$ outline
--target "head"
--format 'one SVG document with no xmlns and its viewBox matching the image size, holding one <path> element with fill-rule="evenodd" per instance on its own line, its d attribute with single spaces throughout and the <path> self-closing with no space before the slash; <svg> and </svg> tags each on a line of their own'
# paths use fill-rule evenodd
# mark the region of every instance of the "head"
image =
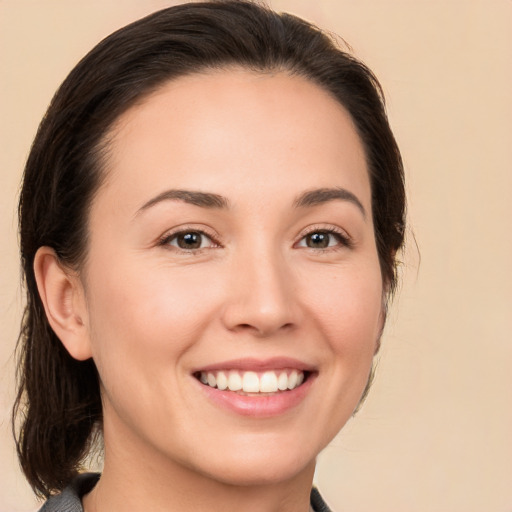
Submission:
<svg viewBox="0 0 512 512">
<path fill-rule="evenodd" d="M 79 284 L 81 293 L 72 300 L 87 305 L 88 290 L 94 289 L 95 227 L 99 222 L 101 205 L 115 202 L 115 195 L 106 201 L 114 183 L 123 183 L 117 172 L 126 145 L 143 121 L 165 106 L 176 110 L 172 97 L 193 103 L 194 90 L 204 112 L 208 90 L 223 91 L 249 90 L 256 81 L 254 103 L 275 92 L 278 104 L 295 88 L 325 108 L 340 106 L 339 121 L 352 130 L 350 137 L 363 164 L 368 185 L 368 205 L 364 208 L 372 231 L 381 299 L 379 333 L 384 323 L 386 298 L 395 289 L 395 256 L 403 242 L 405 203 L 402 166 L 399 152 L 387 120 L 380 86 L 370 70 L 315 27 L 289 14 L 279 14 L 255 4 L 235 0 L 175 6 L 158 12 L 120 30 L 103 40 L 75 67 L 56 94 L 40 126 L 26 165 L 19 209 L 22 259 L 27 291 L 27 303 L 21 336 L 22 366 L 18 404 L 27 403 L 18 439 L 18 450 L 23 469 L 35 490 L 46 495 L 65 486 L 76 472 L 88 450 L 94 428 L 102 425 L 104 409 L 101 396 L 102 359 L 88 347 L 72 350 L 60 339 L 48 321 L 47 307 L 38 290 L 36 255 L 43 247 L 70 279 Z M 197 189 L 210 178 L 201 175 L 187 189 Z M 231 201 L 236 190 L 222 195 L 222 188 L 213 191 Z M 293 111 L 293 102 L 283 108 L 284 113 Z M 359 401 L 365 386 L 354 393 Z M 45 270 L 39 259 L 39 274 Z M 230 183 L 226 176 L 219 183 Z"/>
</svg>

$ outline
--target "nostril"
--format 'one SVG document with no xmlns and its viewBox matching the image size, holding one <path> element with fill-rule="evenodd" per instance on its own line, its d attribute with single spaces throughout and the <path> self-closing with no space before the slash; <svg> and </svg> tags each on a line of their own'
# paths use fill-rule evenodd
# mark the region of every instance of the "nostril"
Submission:
<svg viewBox="0 0 512 512">
<path fill-rule="evenodd" d="M 255 321 L 254 324 L 248 323 L 241 323 L 234 326 L 229 329 L 235 332 L 244 333 L 242 332 L 252 333 L 254 336 L 264 338 L 271 336 L 275 334 L 279 331 L 289 331 L 295 327 L 293 323 L 289 322 L 279 325 L 277 322 L 275 323 L 272 322 L 266 323 L 262 321 Z"/>
</svg>

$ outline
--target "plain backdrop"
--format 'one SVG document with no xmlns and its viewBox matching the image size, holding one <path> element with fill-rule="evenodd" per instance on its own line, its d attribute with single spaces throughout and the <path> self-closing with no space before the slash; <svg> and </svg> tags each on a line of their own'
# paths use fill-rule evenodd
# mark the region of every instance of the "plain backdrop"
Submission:
<svg viewBox="0 0 512 512">
<path fill-rule="evenodd" d="M 421 263 L 411 231 L 402 269 L 403 281 L 386 328 L 375 384 L 363 409 L 320 456 L 315 480 L 334 510 L 352 512 L 512 512 L 512 344 L 510 338 L 512 302 L 512 1 L 504 0 L 272 0 L 273 8 L 293 12 L 341 35 L 377 74 L 386 92 L 390 119 L 405 161 L 409 199 L 409 221 L 421 252 Z M 81 56 L 112 31 L 141 16 L 174 2 L 159 0 L 0 0 L 0 387 L 0 512 L 33 511 L 38 507 L 18 468 L 10 428 L 10 410 L 14 392 L 13 354 L 22 308 L 18 257 L 16 205 L 22 169 L 39 122 L 55 89 Z"/>
</svg>

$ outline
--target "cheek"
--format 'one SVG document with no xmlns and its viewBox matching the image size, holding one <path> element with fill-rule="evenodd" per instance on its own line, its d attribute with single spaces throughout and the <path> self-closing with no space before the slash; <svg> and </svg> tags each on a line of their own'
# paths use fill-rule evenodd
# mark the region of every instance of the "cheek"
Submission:
<svg viewBox="0 0 512 512">
<path fill-rule="evenodd" d="M 383 290 L 381 282 L 380 271 L 377 265 L 363 265 L 344 269 L 329 269 L 323 273 L 317 273 L 314 280 L 309 279 L 310 284 L 303 293 L 309 297 L 310 306 L 313 311 L 310 316 L 318 319 L 320 327 L 325 330 L 333 350 L 343 352 L 364 352 L 368 345 L 373 345 L 380 333 L 382 327 L 383 297 Z"/>
<path fill-rule="evenodd" d="M 330 396 L 336 396 L 335 403 L 331 404 L 336 410 L 341 411 L 339 404 L 345 403 L 349 409 L 356 406 L 366 385 L 383 326 L 383 304 L 382 299 L 383 289 L 381 283 L 380 270 L 378 264 L 354 266 L 346 271 L 339 269 L 327 275 L 317 274 L 314 286 L 309 286 L 307 292 L 310 298 L 308 316 L 316 322 L 317 328 L 323 333 L 325 357 L 331 361 L 325 383 L 331 391 Z"/>
<path fill-rule="evenodd" d="M 127 386 L 136 381 L 125 376 L 137 375 L 149 381 L 154 380 L 155 372 L 167 372 L 166 380 L 174 378 L 171 371 L 180 361 L 181 356 L 196 342 L 206 323 L 210 322 L 215 300 L 210 291 L 213 287 L 204 287 L 206 276 L 201 276 L 199 272 L 185 274 L 153 265 L 149 271 L 143 271 L 144 267 L 133 262 L 118 262 L 114 265 L 94 266 L 89 274 L 95 278 L 88 283 L 91 340 L 94 358 L 103 381 L 107 379 L 124 379 Z"/>
</svg>

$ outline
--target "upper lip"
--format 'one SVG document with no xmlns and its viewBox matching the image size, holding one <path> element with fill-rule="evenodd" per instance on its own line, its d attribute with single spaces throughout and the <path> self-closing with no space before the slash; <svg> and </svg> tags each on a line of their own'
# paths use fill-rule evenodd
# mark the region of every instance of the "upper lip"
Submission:
<svg viewBox="0 0 512 512">
<path fill-rule="evenodd" d="M 316 371 L 314 366 L 294 358 L 286 357 L 274 357 L 269 359 L 247 358 L 243 358 L 228 360 L 199 367 L 193 370 L 193 373 L 203 371 L 239 370 L 242 371 L 260 371 L 286 369 L 295 369 L 309 372 Z"/>
</svg>

